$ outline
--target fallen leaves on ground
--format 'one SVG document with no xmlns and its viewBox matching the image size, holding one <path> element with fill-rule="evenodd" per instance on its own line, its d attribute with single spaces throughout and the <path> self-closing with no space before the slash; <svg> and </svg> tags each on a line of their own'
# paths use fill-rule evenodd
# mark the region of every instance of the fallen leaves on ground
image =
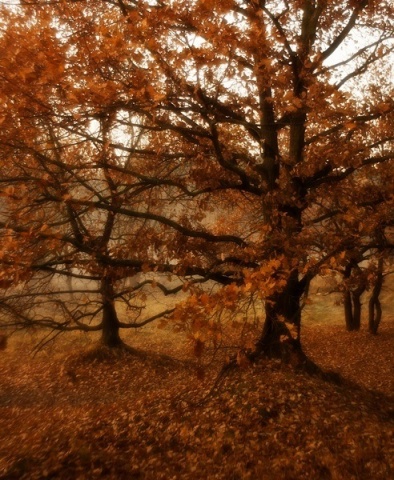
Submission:
<svg viewBox="0 0 394 480">
<path fill-rule="evenodd" d="M 5 479 L 181 479 L 241 479 L 258 478 L 274 480 L 299 479 L 363 479 L 386 480 L 392 477 L 394 465 L 394 434 L 393 377 L 387 378 L 393 367 L 394 324 L 383 326 L 380 335 L 373 337 L 363 332 L 349 334 L 339 327 L 307 327 L 304 339 L 306 350 L 319 365 L 338 371 L 349 381 L 336 385 L 294 370 L 274 360 L 264 360 L 249 368 L 229 370 L 212 392 L 212 386 L 220 368 L 220 361 L 205 368 L 204 380 L 198 373 L 198 363 L 191 360 L 179 336 L 170 345 L 164 335 L 162 344 L 156 333 L 148 349 L 149 334 L 132 338 L 136 349 L 115 354 L 104 350 L 87 351 L 68 343 L 59 344 L 56 351 L 42 352 L 34 358 L 19 346 L 2 353 L 0 360 L 0 478 Z"/>
</svg>

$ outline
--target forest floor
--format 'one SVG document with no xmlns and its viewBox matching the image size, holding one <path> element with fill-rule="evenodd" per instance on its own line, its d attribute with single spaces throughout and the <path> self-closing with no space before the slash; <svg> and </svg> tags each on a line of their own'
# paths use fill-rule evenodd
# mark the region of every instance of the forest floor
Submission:
<svg viewBox="0 0 394 480">
<path fill-rule="evenodd" d="M 34 356 L 30 352 L 39 334 L 19 334 L 11 338 L 9 348 L 0 353 L 0 479 L 32 480 L 37 479 L 183 479 L 342 480 L 387 480 L 394 477 L 394 320 L 382 323 L 379 335 L 371 336 L 365 330 L 355 333 L 346 332 L 343 325 L 306 323 L 303 339 L 305 350 L 318 365 L 339 372 L 345 380 L 339 385 L 306 374 L 273 360 L 263 360 L 255 365 L 231 370 L 212 388 L 223 363 L 219 357 L 210 362 L 209 351 L 198 362 L 182 335 L 153 327 L 127 333 L 124 339 L 137 350 L 115 354 L 92 349 L 94 340 L 84 334 L 61 337 Z"/>
</svg>

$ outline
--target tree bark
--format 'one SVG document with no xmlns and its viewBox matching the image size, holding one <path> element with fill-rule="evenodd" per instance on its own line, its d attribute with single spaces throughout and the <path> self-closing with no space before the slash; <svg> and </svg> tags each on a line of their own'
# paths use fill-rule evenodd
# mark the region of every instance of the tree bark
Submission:
<svg viewBox="0 0 394 480">
<path fill-rule="evenodd" d="M 344 310 L 345 319 L 346 327 L 347 331 L 352 331 L 353 329 L 353 310 L 352 305 L 351 294 L 349 291 L 345 291 L 343 296 Z"/>
<path fill-rule="evenodd" d="M 287 362 L 294 362 L 304 361 L 305 357 L 302 348 L 300 338 L 301 314 L 301 298 L 305 290 L 305 286 L 298 280 L 298 270 L 293 270 L 283 291 L 277 293 L 266 299 L 265 310 L 266 317 L 261 336 L 256 345 L 256 354 L 279 358 Z M 297 335 L 294 337 L 285 323 L 296 325 Z"/>
<path fill-rule="evenodd" d="M 101 291 L 103 307 L 102 322 L 102 328 L 101 343 L 110 348 L 122 347 L 123 343 L 118 332 L 120 328 L 115 305 L 115 298 L 114 291 L 111 279 L 104 277 L 101 283 Z"/>
<path fill-rule="evenodd" d="M 347 331 L 359 331 L 361 326 L 361 315 L 362 309 L 361 296 L 365 289 L 364 287 L 361 287 L 352 292 L 346 291 L 344 294 L 344 308 L 346 327 Z"/>
<path fill-rule="evenodd" d="M 369 332 L 375 335 L 378 333 L 378 329 L 381 321 L 382 315 L 382 311 L 381 304 L 379 298 L 382 289 L 383 283 L 383 260 L 381 257 L 378 261 L 377 277 L 375 282 L 369 302 Z"/>
<path fill-rule="evenodd" d="M 361 316 L 362 308 L 361 297 L 364 292 L 366 288 L 365 282 L 359 276 L 359 285 L 353 290 L 346 290 L 343 295 L 344 311 L 346 327 L 347 331 L 359 331 L 361 326 Z M 351 276 L 352 271 L 355 267 L 350 263 L 345 267 L 344 278 L 348 280 Z"/>
<path fill-rule="evenodd" d="M 365 290 L 365 285 L 360 285 L 357 289 L 352 292 L 353 315 L 353 330 L 355 331 L 359 331 L 361 326 L 361 314 L 362 308 L 361 297 Z"/>
</svg>

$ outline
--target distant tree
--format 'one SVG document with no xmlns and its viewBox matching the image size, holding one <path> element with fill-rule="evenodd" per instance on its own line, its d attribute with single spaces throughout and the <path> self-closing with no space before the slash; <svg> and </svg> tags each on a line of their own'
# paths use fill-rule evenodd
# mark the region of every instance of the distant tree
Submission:
<svg viewBox="0 0 394 480">
<path fill-rule="evenodd" d="M 17 144 L 16 158 L 13 145 L 3 152 L 8 156 L 9 168 L 2 171 L 3 195 L 1 226 L 3 228 L 1 277 L 3 292 L 0 309 L 5 315 L 4 326 L 20 328 L 33 325 L 48 327 L 56 331 L 79 330 L 89 331 L 102 330 L 102 343 L 108 346 L 118 346 L 122 344 L 119 334 L 119 328 L 135 328 L 154 320 L 143 315 L 145 294 L 138 291 L 151 281 L 135 275 L 148 263 L 153 243 L 148 241 L 152 228 L 148 219 L 134 219 L 133 223 L 125 221 L 119 210 L 125 201 L 129 206 L 143 199 L 144 186 L 138 182 L 133 185 L 123 180 L 121 175 L 108 172 L 106 165 L 112 154 L 104 144 L 102 124 L 98 126 L 97 138 L 88 145 L 82 143 L 74 136 L 63 136 L 52 122 L 46 126 L 43 118 L 24 118 L 23 129 L 29 126 L 34 139 L 28 142 L 14 134 L 12 141 Z M 127 311 L 122 322 L 118 317 L 116 304 L 122 304 Z M 170 311 L 163 309 L 156 317 L 169 315 Z M 98 201 L 103 207 L 95 207 Z M 127 262 L 121 265 L 126 256 Z"/>
<path fill-rule="evenodd" d="M 178 292 L 186 281 L 191 284 L 216 277 L 192 262 L 188 267 L 185 257 L 179 267 L 179 260 L 189 249 L 182 246 L 182 235 L 189 232 L 188 228 L 177 223 L 175 218 L 185 214 L 176 192 L 183 188 L 170 178 L 170 173 L 177 168 L 184 155 L 163 152 L 159 155 L 150 147 L 150 128 L 138 112 L 140 100 L 136 99 L 136 111 L 131 113 L 120 106 L 104 103 L 100 93 L 96 98 L 91 85 L 87 89 L 83 77 L 78 85 L 73 63 L 67 66 L 72 45 L 67 45 L 44 20 L 45 13 L 38 11 L 28 19 L 4 10 L 10 29 L 2 38 L 5 104 L 1 133 L 2 154 L 0 227 L 2 231 L 0 286 L 2 290 L 0 307 L 3 328 L 46 327 L 57 333 L 75 330 L 102 332 L 102 343 L 110 347 L 122 346 L 119 329 L 140 327 L 159 318 L 166 318 L 174 311 L 174 307 L 157 309 L 153 313 L 145 312 L 146 296 L 154 291 L 166 294 Z M 160 273 L 182 274 L 182 280 L 171 283 L 162 277 L 161 282 L 145 273 L 160 267 Z M 217 237 L 201 231 L 195 236 L 223 242 L 234 241 L 232 236 Z M 89 95 L 91 100 L 79 103 L 73 89 L 80 95 Z"/>
<path fill-rule="evenodd" d="M 67 244 L 89 271 L 101 284 L 103 311 L 110 311 L 114 279 L 119 279 L 121 268 L 175 273 L 184 279 L 212 279 L 224 285 L 210 303 L 204 294 L 191 291 L 189 307 L 216 308 L 230 307 L 243 298 L 256 294 L 264 304 L 265 322 L 254 353 L 280 355 L 289 344 L 303 358 L 300 341 L 302 301 L 311 279 L 325 268 L 340 265 L 344 255 L 363 244 L 392 204 L 393 155 L 393 89 L 387 66 L 393 54 L 392 1 L 377 1 L 263 0 L 133 1 L 46 2 L 37 0 L 13 11 L 3 8 L 1 47 L 2 95 L 6 99 L 0 135 L 2 165 L 12 165 L 1 181 L 5 188 L 26 188 L 33 173 L 26 166 L 32 159 L 40 167 L 32 190 L 34 201 L 27 196 L 24 209 L 1 223 L 19 245 L 29 241 L 47 244 L 43 251 L 53 250 L 52 244 Z M 50 213 L 54 204 L 68 220 L 39 220 L 43 197 Z M 22 264 L 28 272 L 48 270 L 48 262 L 34 258 Z M 373 180 L 377 172 L 388 181 L 378 186 Z M 115 233 L 122 223 L 129 237 Z M 62 234 L 53 230 L 60 221 Z M 45 136 L 36 132 L 46 126 Z M 130 144 L 136 134 L 140 142 Z"/>
<path fill-rule="evenodd" d="M 377 333 L 377 329 L 373 332 L 375 314 L 379 320 L 376 324 L 378 326 L 381 320 L 381 310 L 379 298 L 383 284 L 383 279 L 386 274 L 385 270 L 384 259 L 388 259 L 393 249 L 393 245 L 386 234 L 392 222 L 393 210 L 379 200 L 375 203 L 374 220 L 367 228 L 365 237 L 360 236 L 358 245 L 344 254 L 342 259 L 336 270 L 342 275 L 343 279 L 339 286 L 343 294 L 344 315 L 347 331 L 359 330 L 361 325 L 362 303 L 362 297 L 367 291 L 372 290 L 369 302 L 369 330 L 373 333 Z M 364 228 L 362 223 L 353 223 L 353 218 L 350 226 L 348 221 L 346 225 L 335 225 L 339 229 L 344 229 L 349 232 L 353 230 L 353 237 L 357 237 Z"/>
<path fill-rule="evenodd" d="M 361 297 L 367 287 L 365 276 L 358 264 L 348 263 L 344 270 L 344 279 L 349 282 L 343 294 L 344 310 L 346 327 L 348 331 L 359 330 L 361 325 L 361 312 L 362 308 Z"/>
<path fill-rule="evenodd" d="M 343 270 L 343 282 L 341 286 L 343 289 L 343 300 L 346 329 L 349 331 L 359 331 L 361 326 L 362 306 L 362 296 L 371 290 L 368 302 L 368 328 L 370 332 L 376 334 L 382 318 L 382 311 L 379 298 L 382 290 L 385 273 L 384 270 L 384 258 L 380 252 L 376 260 L 375 257 L 363 259 L 368 265 L 362 266 L 358 263 L 348 263 Z"/>
<path fill-rule="evenodd" d="M 394 247 L 391 243 L 388 237 L 387 231 L 393 223 L 393 218 L 385 224 L 382 222 L 383 228 L 376 231 L 375 236 L 378 247 L 374 267 L 371 273 L 371 292 L 368 303 L 368 331 L 376 336 L 382 319 L 382 310 L 380 297 L 383 287 L 385 276 L 390 274 L 390 259 L 392 255 Z M 391 215 L 393 215 L 394 211 L 391 211 Z"/>
<path fill-rule="evenodd" d="M 379 257 L 376 272 L 376 276 L 369 301 L 368 318 L 368 326 L 369 332 L 376 335 L 382 318 L 382 312 L 381 303 L 379 297 L 382 289 L 383 283 L 383 259 Z"/>
</svg>

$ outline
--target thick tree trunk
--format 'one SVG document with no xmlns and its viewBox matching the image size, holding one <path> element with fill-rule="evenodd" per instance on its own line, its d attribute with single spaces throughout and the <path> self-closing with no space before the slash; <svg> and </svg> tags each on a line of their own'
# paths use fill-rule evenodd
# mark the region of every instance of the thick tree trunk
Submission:
<svg viewBox="0 0 394 480">
<path fill-rule="evenodd" d="M 301 297 L 304 292 L 305 288 L 298 279 L 298 271 L 294 270 L 290 276 L 287 285 L 284 290 L 266 299 L 265 311 L 266 315 L 264 326 L 261 336 L 256 345 L 256 356 L 261 354 L 273 357 L 280 358 L 287 362 L 297 362 L 304 361 L 305 357 L 302 351 L 300 336 L 301 314 Z M 297 332 L 296 336 L 292 335 L 286 323 L 295 325 Z"/>
<path fill-rule="evenodd" d="M 270 357 L 274 357 L 281 358 L 283 355 L 283 345 L 284 337 L 289 338 L 291 337 L 289 330 L 284 322 L 280 317 L 278 310 L 278 303 L 274 303 L 272 299 L 266 300 L 265 312 L 266 316 L 261 336 L 256 345 L 256 354 L 264 354 Z"/>
<path fill-rule="evenodd" d="M 115 306 L 114 293 L 113 286 L 111 280 L 107 278 L 102 278 L 101 290 L 103 306 L 102 323 L 102 328 L 101 343 L 110 348 L 122 347 L 123 343 L 119 334 L 119 322 Z"/>
<path fill-rule="evenodd" d="M 382 315 L 382 311 L 381 304 L 379 298 L 382 289 L 383 283 L 383 259 L 378 259 L 378 267 L 377 276 L 372 292 L 369 302 L 369 332 L 376 335 L 381 321 Z"/>
<path fill-rule="evenodd" d="M 103 306 L 102 332 L 101 339 L 101 343 L 106 346 L 111 348 L 123 346 L 123 343 L 119 335 L 119 323 L 114 305 L 107 302 Z"/>
</svg>

